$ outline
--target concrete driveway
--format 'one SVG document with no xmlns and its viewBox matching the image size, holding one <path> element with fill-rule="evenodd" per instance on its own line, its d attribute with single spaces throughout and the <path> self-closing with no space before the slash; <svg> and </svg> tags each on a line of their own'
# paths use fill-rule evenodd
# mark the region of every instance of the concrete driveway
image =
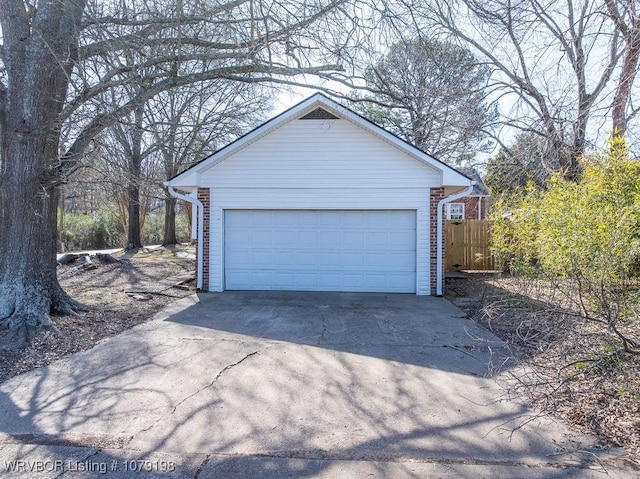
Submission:
<svg viewBox="0 0 640 479">
<path fill-rule="evenodd" d="M 444 299 L 403 295 L 329 293 L 226 292 L 182 299 L 150 322 L 102 342 L 92 349 L 0 384 L 0 469 L 8 477 L 174 477 L 178 478 L 291 477 L 567 478 L 636 477 L 639 472 L 622 469 L 616 452 L 599 452 L 592 437 L 579 435 L 525 407 L 503 389 L 511 366 L 502 359 L 510 353 L 498 339 L 462 316 L 461 312 Z"/>
</svg>

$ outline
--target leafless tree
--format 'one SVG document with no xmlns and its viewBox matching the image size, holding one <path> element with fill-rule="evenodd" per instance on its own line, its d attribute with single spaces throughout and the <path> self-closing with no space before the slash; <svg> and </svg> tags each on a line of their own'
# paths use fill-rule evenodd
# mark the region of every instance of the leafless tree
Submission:
<svg viewBox="0 0 640 479">
<path fill-rule="evenodd" d="M 623 136 L 627 130 L 627 122 L 640 111 L 640 106 L 634 107 L 631 103 L 633 86 L 636 78 L 640 56 L 640 6 L 637 0 L 605 0 L 608 11 L 624 42 L 624 49 L 622 57 L 622 63 L 612 104 L 612 125 L 614 133 Z"/>
<path fill-rule="evenodd" d="M 154 149 L 163 167 L 163 180 L 170 179 L 184 169 L 244 133 L 264 119 L 270 108 L 273 91 L 253 85 L 242 85 L 224 80 L 217 80 L 176 89 L 165 92 L 149 102 L 145 111 L 147 127 L 153 138 Z M 176 230 L 176 199 L 163 188 L 165 208 L 164 244 L 173 244 L 177 243 Z"/>
<path fill-rule="evenodd" d="M 360 3 L 356 0 L 319 0 L 311 3 L 304 0 L 231 0 L 183 2 L 179 0 L 154 1 L 86 0 L 45 1 L 0 0 L 0 26 L 2 33 L 0 52 L 0 228 L 0 323 L 10 329 L 3 341 L 20 346 L 32 340 L 37 327 L 50 325 L 49 312 L 70 313 L 83 308 L 62 290 L 55 275 L 56 215 L 61 183 L 78 168 L 97 134 L 133 112 L 146 101 L 171 88 L 223 78 L 239 82 L 291 83 L 293 75 L 303 74 L 327 77 L 343 68 L 358 41 L 365 38 L 360 26 Z M 134 97 L 118 96 L 114 104 L 104 104 L 104 94 L 130 84 L 133 75 L 143 86 Z M 136 63 L 127 62 L 128 53 L 136 52 Z M 156 48 L 163 44 L 172 48 Z"/>
<path fill-rule="evenodd" d="M 409 8 L 415 24 L 424 27 L 428 25 L 472 48 L 496 71 L 491 85 L 495 96 L 505 104 L 514 105 L 502 120 L 503 126 L 527 134 L 539 136 L 546 144 L 544 155 L 566 172 L 567 178 L 576 178 L 580 170 L 578 159 L 587 149 L 589 122 L 596 108 L 603 117 L 609 106 L 605 97 L 621 53 L 618 31 L 614 28 L 601 0 L 553 0 L 549 2 L 534 0 L 465 0 L 421 2 L 406 0 L 404 4 Z"/>
</svg>

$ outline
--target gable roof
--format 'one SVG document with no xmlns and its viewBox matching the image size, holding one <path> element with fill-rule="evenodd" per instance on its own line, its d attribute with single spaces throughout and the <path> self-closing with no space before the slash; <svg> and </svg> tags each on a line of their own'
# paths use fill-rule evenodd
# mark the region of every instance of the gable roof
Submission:
<svg viewBox="0 0 640 479">
<path fill-rule="evenodd" d="M 443 186 L 469 186 L 473 180 L 464 174 L 386 130 L 371 121 L 331 99 L 321 93 L 316 93 L 281 113 L 170 179 L 164 185 L 178 187 L 194 187 L 201 186 L 199 182 L 201 173 L 212 167 L 291 121 L 299 119 L 344 119 L 397 148 L 415 159 L 440 172 Z"/>
</svg>

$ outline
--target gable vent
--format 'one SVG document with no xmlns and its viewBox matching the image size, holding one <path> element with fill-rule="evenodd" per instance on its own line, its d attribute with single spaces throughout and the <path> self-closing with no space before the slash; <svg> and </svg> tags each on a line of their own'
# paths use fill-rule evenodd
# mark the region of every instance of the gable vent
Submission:
<svg viewBox="0 0 640 479">
<path fill-rule="evenodd" d="M 302 120 L 314 120 L 339 119 L 338 117 L 329 112 L 322 108 L 319 107 L 304 116 L 299 119 Z"/>
</svg>

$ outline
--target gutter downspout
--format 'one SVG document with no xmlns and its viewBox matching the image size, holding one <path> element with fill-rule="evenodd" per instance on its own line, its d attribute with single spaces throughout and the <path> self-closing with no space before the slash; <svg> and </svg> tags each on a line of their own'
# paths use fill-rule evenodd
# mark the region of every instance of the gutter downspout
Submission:
<svg viewBox="0 0 640 479">
<path fill-rule="evenodd" d="M 474 180 L 471 185 L 459 192 L 444 198 L 438 202 L 437 209 L 437 236 L 436 240 L 437 246 L 436 296 L 443 296 L 443 216 L 444 210 L 443 205 L 463 197 L 467 196 L 472 193 L 475 182 Z"/>
<path fill-rule="evenodd" d="M 198 290 L 202 290 L 203 282 L 203 251 L 204 243 L 203 239 L 204 231 L 204 207 L 201 201 L 195 198 L 179 193 L 170 185 L 166 185 L 170 194 L 177 198 L 193 204 L 196 208 L 198 214 L 197 255 L 197 275 L 196 286 Z"/>
</svg>

